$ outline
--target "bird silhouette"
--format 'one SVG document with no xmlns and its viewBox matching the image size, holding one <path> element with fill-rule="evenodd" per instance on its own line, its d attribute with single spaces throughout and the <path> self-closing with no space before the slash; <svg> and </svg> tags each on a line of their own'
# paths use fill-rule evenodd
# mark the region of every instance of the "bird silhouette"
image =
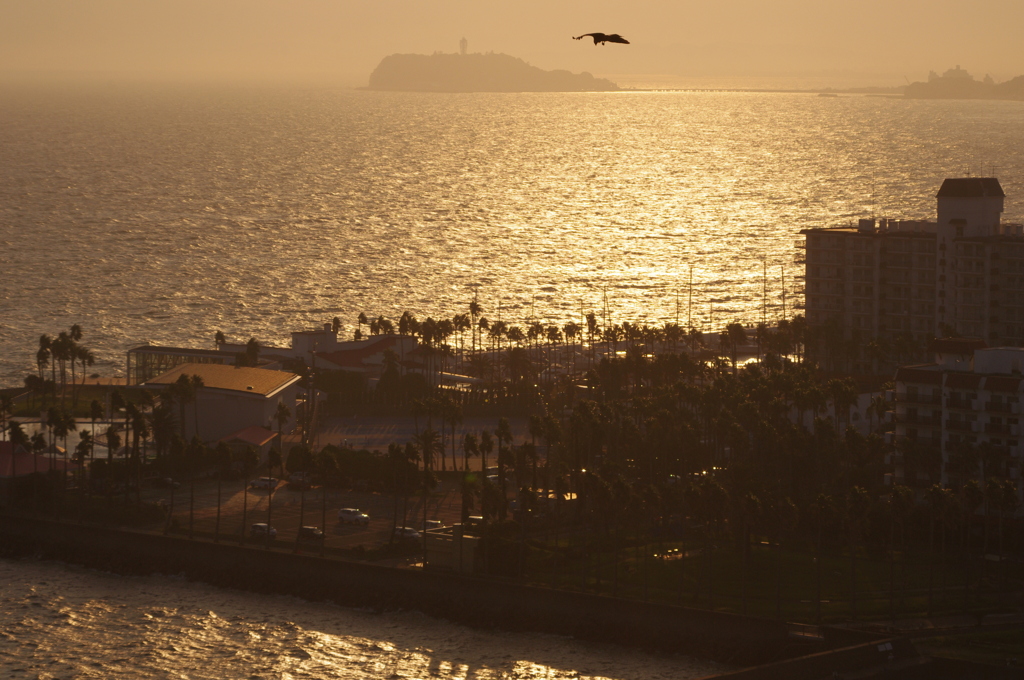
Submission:
<svg viewBox="0 0 1024 680">
<path fill-rule="evenodd" d="M 595 46 L 599 44 L 603 45 L 607 42 L 626 44 L 630 44 L 629 41 L 618 34 L 607 34 L 596 32 L 598 33 L 589 33 L 574 37 L 575 40 L 579 40 L 590 35 L 593 38 Z"/>
</svg>

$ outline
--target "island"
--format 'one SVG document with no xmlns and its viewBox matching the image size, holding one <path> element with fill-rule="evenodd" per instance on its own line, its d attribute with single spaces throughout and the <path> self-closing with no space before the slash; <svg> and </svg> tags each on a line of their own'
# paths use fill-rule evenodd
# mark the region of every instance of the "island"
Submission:
<svg viewBox="0 0 1024 680">
<path fill-rule="evenodd" d="M 546 71 L 506 54 L 454 54 L 436 53 L 432 55 L 396 54 L 385 57 L 370 76 L 368 89 L 383 91 L 462 92 L 604 92 L 621 90 L 618 85 L 606 79 L 598 78 L 587 72 L 575 74 L 565 70 Z"/>
<path fill-rule="evenodd" d="M 931 71 L 928 82 L 915 82 L 906 86 L 905 93 L 906 98 L 923 99 L 984 99 L 1007 100 L 1024 100 L 1024 75 L 998 84 L 987 74 L 983 80 L 978 80 L 958 65 L 955 69 L 949 69 L 941 75 Z"/>
</svg>

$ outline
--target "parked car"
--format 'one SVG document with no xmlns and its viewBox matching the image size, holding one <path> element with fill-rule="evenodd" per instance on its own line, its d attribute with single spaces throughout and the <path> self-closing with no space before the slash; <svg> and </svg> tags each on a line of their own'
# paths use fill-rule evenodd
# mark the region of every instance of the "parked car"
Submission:
<svg viewBox="0 0 1024 680">
<path fill-rule="evenodd" d="M 290 475 L 288 479 L 289 486 L 296 489 L 309 489 L 312 485 L 312 476 L 305 472 L 297 472 Z"/>
<path fill-rule="evenodd" d="M 435 519 L 430 520 L 426 520 L 425 524 L 425 528 L 428 530 L 439 529 L 444 527 L 443 521 Z"/>
<path fill-rule="evenodd" d="M 421 533 L 411 527 L 396 527 L 394 531 L 394 536 L 396 540 L 417 540 L 421 538 Z"/>
<path fill-rule="evenodd" d="M 298 535 L 298 540 L 304 542 L 309 542 L 318 543 L 324 541 L 324 533 L 319 527 L 311 526 L 303 526 L 299 528 Z"/>
<path fill-rule="evenodd" d="M 276 538 L 277 532 L 275 528 L 265 523 L 255 523 L 251 525 L 250 532 L 250 537 L 255 538 L 265 538 L 269 533 L 269 538 L 273 539 Z"/>
<path fill-rule="evenodd" d="M 343 508 L 338 510 L 338 518 L 340 522 L 345 523 L 367 526 L 370 519 L 368 515 L 355 508 Z"/>
<path fill-rule="evenodd" d="M 271 490 L 276 489 L 279 481 L 277 478 L 269 477 L 260 477 L 253 480 L 249 483 L 250 488 L 259 489 L 269 489 Z"/>
</svg>

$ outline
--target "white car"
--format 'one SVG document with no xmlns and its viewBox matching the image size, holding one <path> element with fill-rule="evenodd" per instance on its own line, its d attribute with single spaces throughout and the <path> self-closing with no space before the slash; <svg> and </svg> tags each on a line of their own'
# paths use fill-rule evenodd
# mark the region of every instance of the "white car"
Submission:
<svg viewBox="0 0 1024 680">
<path fill-rule="evenodd" d="M 343 508 L 338 510 L 338 520 L 343 523 L 355 524 L 360 525 L 367 526 L 370 519 L 368 515 L 355 508 Z"/>
<path fill-rule="evenodd" d="M 256 523 L 251 525 L 250 532 L 250 536 L 254 538 L 262 538 L 268 536 L 272 539 L 276 538 L 277 532 L 275 528 L 265 523 Z"/>
<path fill-rule="evenodd" d="M 421 533 L 411 527 L 396 527 L 394 531 L 394 537 L 398 540 L 417 540 L 421 538 Z"/>
<path fill-rule="evenodd" d="M 251 481 L 249 485 L 250 488 L 259 489 L 276 489 L 279 481 L 278 479 L 271 477 L 261 477 Z"/>
</svg>

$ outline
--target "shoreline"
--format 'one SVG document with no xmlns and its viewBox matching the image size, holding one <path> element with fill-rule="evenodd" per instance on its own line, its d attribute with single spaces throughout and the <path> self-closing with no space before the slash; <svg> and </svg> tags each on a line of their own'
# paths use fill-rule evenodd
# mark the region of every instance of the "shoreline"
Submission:
<svg viewBox="0 0 1024 680">
<path fill-rule="evenodd" d="M 284 594 L 342 605 L 384 610 L 409 609 L 471 627 L 558 634 L 586 640 L 687 655 L 742 667 L 782 661 L 880 639 L 878 635 L 840 629 L 825 629 L 824 638 L 794 638 L 785 622 L 648 602 L 624 601 L 605 596 L 556 590 L 510 582 L 465 576 L 438 570 L 416 570 L 251 548 L 137 531 L 112 529 L 0 514 L 0 533 L 5 557 L 37 556 L 120 573 L 160 573 L 178 575 L 214 585 L 256 592 Z"/>
</svg>

